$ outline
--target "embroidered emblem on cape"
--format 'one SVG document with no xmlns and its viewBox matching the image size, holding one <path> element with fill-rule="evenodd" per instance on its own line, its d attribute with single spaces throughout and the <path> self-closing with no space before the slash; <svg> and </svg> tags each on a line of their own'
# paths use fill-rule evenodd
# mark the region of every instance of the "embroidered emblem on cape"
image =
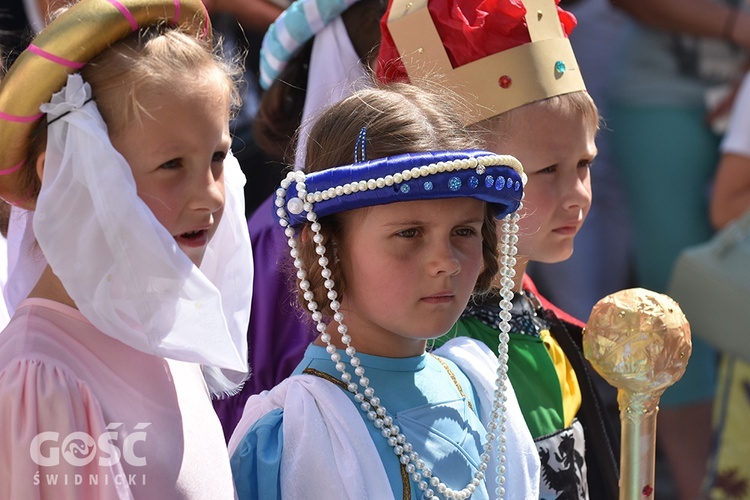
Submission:
<svg viewBox="0 0 750 500">
<path fill-rule="evenodd" d="M 512 300 L 511 318 L 509 322 L 511 327 L 510 332 L 523 334 L 539 338 L 541 331 L 550 328 L 549 323 L 544 317 L 542 306 L 537 297 L 529 291 L 523 291 L 515 294 Z M 500 316 L 501 310 L 499 306 L 500 297 L 494 294 L 478 302 L 470 303 L 468 308 L 462 314 L 463 318 L 474 317 L 486 325 L 496 330 L 500 329 L 501 320 Z"/>
<path fill-rule="evenodd" d="M 536 442 L 540 457 L 541 466 L 540 489 L 540 499 L 547 500 L 581 500 L 589 498 L 588 494 L 587 475 L 585 460 L 585 445 L 583 429 L 577 418 L 570 427 L 553 434 L 538 438 Z"/>
</svg>

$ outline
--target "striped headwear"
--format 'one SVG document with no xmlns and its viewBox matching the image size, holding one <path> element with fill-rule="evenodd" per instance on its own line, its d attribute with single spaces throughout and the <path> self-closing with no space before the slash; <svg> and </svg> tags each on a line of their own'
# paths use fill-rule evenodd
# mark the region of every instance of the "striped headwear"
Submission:
<svg viewBox="0 0 750 500">
<path fill-rule="evenodd" d="M 288 62 L 297 52 L 300 48 L 330 22 L 340 16 L 344 11 L 359 0 L 296 0 L 283 12 L 269 28 L 264 37 L 261 49 L 260 72 L 260 85 L 267 90 L 275 79 L 276 79 Z"/>
</svg>

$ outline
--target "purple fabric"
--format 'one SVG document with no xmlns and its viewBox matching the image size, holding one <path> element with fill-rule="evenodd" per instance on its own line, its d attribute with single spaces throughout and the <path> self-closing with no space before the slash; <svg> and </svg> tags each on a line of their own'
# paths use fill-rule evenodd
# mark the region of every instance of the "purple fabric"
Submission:
<svg viewBox="0 0 750 500">
<path fill-rule="evenodd" d="M 248 225 L 253 250 L 254 268 L 253 297 L 248 336 L 248 349 L 251 374 L 241 392 L 231 397 L 214 401 L 214 406 L 222 425 L 227 442 L 243 412 L 245 403 L 251 395 L 270 389 L 289 376 L 302 358 L 306 347 L 314 338 L 314 325 L 297 306 L 294 296 L 295 284 L 290 273 L 293 268 L 288 251 L 287 239 L 274 214 L 273 194 L 262 203 L 249 220 Z"/>
</svg>

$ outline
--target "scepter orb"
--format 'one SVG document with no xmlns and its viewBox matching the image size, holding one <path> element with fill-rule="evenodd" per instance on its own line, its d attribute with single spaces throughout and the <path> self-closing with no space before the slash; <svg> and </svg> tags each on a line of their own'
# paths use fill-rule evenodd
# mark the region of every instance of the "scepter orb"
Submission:
<svg viewBox="0 0 750 500">
<path fill-rule="evenodd" d="M 689 324 L 677 303 L 668 296 L 641 288 L 620 291 L 602 298 L 593 308 L 583 334 L 584 355 L 603 378 L 618 390 L 617 398 L 620 412 L 621 429 L 620 482 L 620 500 L 653 499 L 656 425 L 659 400 L 664 391 L 682 377 L 692 350 Z"/>
</svg>

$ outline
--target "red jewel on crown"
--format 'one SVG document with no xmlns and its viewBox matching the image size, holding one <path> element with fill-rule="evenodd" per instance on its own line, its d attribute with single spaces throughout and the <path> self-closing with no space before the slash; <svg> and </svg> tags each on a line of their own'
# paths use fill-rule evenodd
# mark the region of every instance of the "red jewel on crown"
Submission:
<svg viewBox="0 0 750 500">
<path fill-rule="evenodd" d="M 505 89 L 509 88 L 512 83 L 511 79 L 508 75 L 504 75 L 499 78 L 498 83 L 499 84 L 501 88 Z"/>
</svg>

